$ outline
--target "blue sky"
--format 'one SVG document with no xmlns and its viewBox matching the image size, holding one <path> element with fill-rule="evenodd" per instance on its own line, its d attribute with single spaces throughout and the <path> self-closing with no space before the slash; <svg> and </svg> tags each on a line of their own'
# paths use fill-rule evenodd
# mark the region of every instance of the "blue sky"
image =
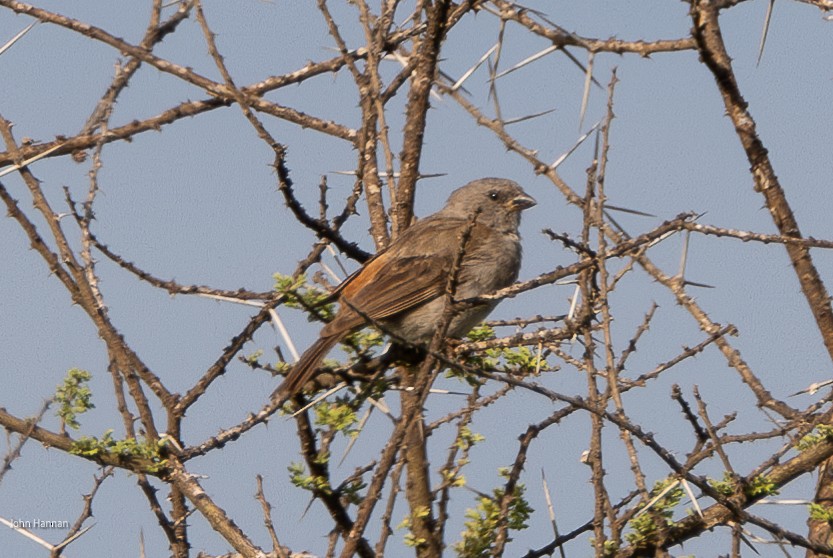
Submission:
<svg viewBox="0 0 833 558">
<path fill-rule="evenodd" d="M 104 148 L 94 231 L 115 252 L 157 276 L 220 288 L 270 290 L 275 272 L 290 273 L 315 240 L 294 222 L 277 191 L 270 150 L 257 137 L 236 106 L 181 121 Z M 657 217 L 616 216 L 633 236 L 685 211 L 704 213 L 701 223 L 775 234 L 713 80 L 693 51 L 641 56 L 598 54 L 594 74 L 605 85 L 614 66 L 618 74 L 606 186 L 609 204 L 641 210 Z M 767 1 L 747 1 L 727 11 L 720 20 L 738 80 L 804 235 L 830 239 L 833 103 L 833 26 L 814 7 L 798 2 L 777 3 L 762 63 L 755 65 Z M 33 414 L 73 366 L 92 371 L 95 409 L 82 417 L 82 434 L 96 435 L 122 424 L 114 407 L 105 349 L 89 321 L 32 249 L 15 221 L 1 219 L 0 324 L 0 406 L 22 417 Z M 733 343 L 777 398 L 833 376 L 829 361 L 783 247 L 693 236 L 686 278 L 716 287 L 689 291 L 717 322 L 739 327 Z M 524 279 L 574 261 L 576 257 L 539 233 L 544 227 L 579 237 L 582 215 L 547 181 L 448 98 L 432 100 L 421 171 L 447 175 L 421 182 L 417 200 L 418 216 L 438 210 L 452 189 L 480 176 L 501 176 L 519 181 L 540 203 L 524 215 Z M 111 79 L 119 52 L 61 28 L 42 23 L 0 57 L 0 115 L 14 123 L 16 137 L 44 141 L 77 133 Z M 114 323 L 150 367 L 175 391 L 187 390 L 254 314 L 252 307 L 187 296 L 172 297 L 141 282 L 100 256 L 101 288 Z M 269 544 L 254 494 L 256 473 L 262 474 L 283 543 L 323 556 L 327 546 L 324 510 L 315 502 L 306 515 L 307 496 L 287 483 L 286 465 L 300 460 L 293 422 L 278 418 L 220 452 L 189 465 L 217 501 L 261 545 Z M 206 2 L 205 11 L 236 84 L 243 85 L 334 56 L 333 42 L 312 3 L 247 1 L 234 3 Z M 508 118 L 555 108 L 546 116 L 510 127 L 517 139 L 552 162 L 606 113 L 606 92 L 593 87 L 582 129 L 578 121 L 585 75 L 564 56 L 556 52 L 497 81 L 503 113 Z M 738 410 L 732 433 L 771 427 L 719 352 L 712 348 L 645 388 L 627 394 L 628 411 L 683 458 L 692 436 L 669 396 L 671 384 L 679 383 L 688 396 L 697 384 L 714 419 Z M 545 470 L 564 533 L 592 518 L 589 469 L 578 461 L 588 442 L 588 417 L 575 416 L 544 432 L 532 450 L 524 479 L 535 515 L 528 530 L 516 534 L 509 554 L 523 554 L 552 540 L 539 475 Z M 75 519 L 96 470 L 90 464 L 29 442 L 0 487 L 0 517 Z M 612 295 L 615 346 L 622 350 L 654 300 L 661 308 L 626 373 L 637 376 L 703 340 L 703 334 L 668 292 L 637 269 Z M 558 25 L 587 37 L 655 40 L 685 37 L 691 26 L 686 3 L 621 1 L 535 2 Z M 71 547 L 68 556 L 138 554 L 140 528 L 149 556 L 165 555 L 168 548 L 132 477 L 121 471 L 104 485 L 94 507 L 96 527 Z M 499 485 L 498 468 L 513 462 L 519 433 L 554 411 L 551 403 L 517 391 L 475 421 L 471 429 L 487 437 L 473 452 L 467 479 L 472 488 L 487 492 Z M 356 168 L 356 152 L 347 143 L 265 116 L 268 129 L 288 147 L 287 163 L 301 200 L 315 204 L 321 175 L 327 175 L 333 198 L 346 197 L 354 179 L 336 172 Z M 236 362 L 189 414 L 183 435 L 193 444 L 240 420 L 261 406 L 277 382 Z M 355 128 L 359 123 L 355 87 L 347 72 L 269 93 L 267 98 Z M 116 105 L 112 126 L 151 116 L 185 100 L 205 98 L 205 93 L 151 67 L 142 67 Z M 101 27 L 135 44 L 142 36 L 150 8 L 137 2 L 52 2 L 38 4 Z M 499 22 L 481 12 L 458 25 L 444 46 L 442 70 L 459 77 L 495 43 Z M 56 209 L 63 210 L 63 186 L 79 199 L 87 191 L 89 166 L 63 158 L 42 160 L 31 167 Z M 195 21 L 187 21 L 155 54 L 220 80 Z M 574 287 L 556 284 L 502 303 L 494 317 L 565 313 Z M 376 414 L 336 476 L 342 477 L 377 455 L 390 423 Z M 621 497 L 633 484 L 617 430 L 606 428 L 606 470 L 614 497 Z M 512 23 L 508 26 L 500 67 L 507 68 L 548 46 Z M 587 141 L 559 169 L 564 180 L 581 193 L 594 142 Z M 219 554 L 229 548 L 197 515 L 191 517 L 193 550 Z M 318 328 L 297 311 L 279 309 L 299 349 L 313 342 Z M 781 442 L 734 448 L 735 466 L 744 473 L 768 457 Z M 563 394 L 583 394 L 585 376 L 566 368 L 540 380 Z M 332 9 L 351 47 L 363 41 L 353 7 L 333 1 Z M 769 507 L 754 511 L 803 533 L 804 507 Z M 682 242 L 677 235 L 652 250 L 651 257 L 669 273 L 676 273 Z M 12 556 L 43 555 L 32 542 L 0 528 L 0 544 Z M 491 114 L 486 69 L 481 67 L 466 83 L 471 99 Z M 728 549 L 725 529 L 679 551 L 701 555 Z M 262 349 L 269 360 L 282 340 L 271 328 L 263 328 L 244 352 Z M 0 44 L 33 20 L 1 9 Z M 462 490 L 455 495 L 450 533 L 458 532 L 474 496 Z M 372 251 L 364 207 L 344 233 Z M 462 404 L 455 396 L 433 395 L 428 404 L 429 421 Z M 393 141 L 400 142 L 404 98 L 392 101 L 388 114 Z M 12 174 L 1 180 L 27 211 L 31 204 L 21 180 Z M 809 498 L 813 480 L 806 478 L 782 491 L 783 498 Z M 431 437 L 430 454 L 440 464 L 452 431 Z M 812 253 L 824 281 L 833 273 L 831 254 L 818 249 Z M 669 472 L 645 451 L 646 470 L 651 483 Z M 567 548 L 576 557 L 590 554 L 585 537 Z M 719 462 L 699 473 L 721 476 Z M 46 531 L 38 534 L 57 543 L 61 533 Z M 780 555 L 776 548 L 758 547 L 762 555 Z M 562 347 L 580 357 L 581 345 Z"/>
</svg>

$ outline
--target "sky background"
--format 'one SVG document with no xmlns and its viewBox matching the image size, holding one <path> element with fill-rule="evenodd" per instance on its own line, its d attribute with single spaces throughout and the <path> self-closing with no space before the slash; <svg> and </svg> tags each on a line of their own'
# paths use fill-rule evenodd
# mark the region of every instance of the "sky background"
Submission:
<svg viewBox="0 0 833 558">
<path fill-rule="evenodd" d="M 179 121 L 104 148 L 94 231 L 113 251 L 159 277 L 229 289 L 270 290 L 275 272 L 290 274 L 315 240 L 285 209 L 271 166 L 273 156 L 235 106 Z M 595 77 L 606 85 L 613 67 L 619 68 L 606 187 L 608 202 L 657 216 L 616 215 L 633 236 L 685 211 L 704 213 L 701 223 L 766 233 L 776 233 L 761 196 L 753 191 L 748 165 L 712 78 L 693 51 L 643 57 L 602 54 L 595 59 Z M 816 8 L 797 2 L 777 2 L 763 60 L 755 65 L 767 1 L 748 1 L 725 12 L 720 22 L 739 83 L 804 235 L 832 239 L 833 25 Z M 19 416 L 33 415 L 73 366 L 91 371 L 96 408 L 81 418 L 82 434 L 99 436 L 110 427 L 121 433 L 104 347 L 88 319 L 71 301 L 12 219 L 0 219 L 0 406 Z M 783 247 L 696 236 L 689 249 L 687 279 L 716 287 L 689 290 L 715 322 L 736 324 L 741 335 L 731 341 L 777 398 L 833 376 L 830 363 Z M 544 227 L 579 237 L 582 215 L 547 181 L 448 98 L 432 101 L 420 171 L 447 175 L 420 182 L 416 213 L 422 217 L 440 208 L 451 190 L 477 177 L 498 176 L 519 181 L 540 203 L 524 215 L 524 280 L 575 260 L 575 256 L 539 233 Z M 15 123 L 15 137 L 46 141 L 79 131 L 111 79 L 119 52 L 57 26 L 41 24 L 0 57 L 0 115 Z M 138 280 L 102 257 L 97 269 L 111 318 L 137 353 L 175 391 L 184 391 L 196 381 L 255 312 L 252 307 L 187 296 L 173 297 Z M 324 555 L 328 520 L 318 502 L 305 514 L 308 496 L 289 484 L 286 466 L 300 460 L 293 422 L 280 418 L 257 428 L 224 450 L 190 463 L 211 495 L 259 545 L 269 545 L 255 493 L 255 475 L 261 473 L 283 544 Z M 245 85 L 335 56 L 321 13 L 306 1 L 205 2 L 206 15 L 237 85 Z M 497 81 L 505 118 L 554 109 L 554 113 L 510 127 L 521 143 L 553 162 L 606 113 L 606 92 L 593 87 L 583 127 L 578 122 L 585 75 L 562 54 L 556 52 Z M 646 425 L 683 460 L 692 436 L 668 394 L 676 382 L 688 397 L 698 384 L 713 419 L 738 410 L 731 433 L 771 427 L 722 355 L 713 347 L 625 399 L 633 420 Z M 589 420 L 578 414 L 541 434 L 523 476 L 535 514 L 527 530 L 515 534 L 507 556 L 543 546 L 553 538 L 539 481 L 542 469 L 547 476 L 563 533 L 592 518 L 590 470 L 578 461 L 588 442 Z M 75 520 L 97 469 L 92 464 L 29 442 L 0 487 L 0 518 Z M 613 293 L 614 341 L 622 350 L 654 300 L 661 308 L 626 373 L 635 377 L 703 340 L 703 334 L 668 292 L 637 269 Z M 686 2 L 582 1 L 533 2 L 561 27 L 587 37 L 654 40 L 686 37 L 691 26 Z M 167 556 L 167 546 L 132 476 L 120 471 L 103 485 L 94 505 L 96 527 L 68 550 L 67 556 L 138 555 L 141 532 L 148 556 Z M 321 176 L 326 174 L 334 201 L 350 193 L 356 156 L 348 143 L 264 116 L 269 131 L 288 148 L 287 162 L 300 199 L 314 205 Z M 498 469 L 513 462 L 519 434 L 554 411 L 551 403 L 517 390 L 471 425 L 487 439 L 473 450 L 468 484 L 486 493 L 500 484 Z M 197 443 L 260 408 L 278 381 L 235 362 L 187 417 L 185 442 Z M 354 127 L 360 123 L 354 84 L 344 71 L 267 94 L 268 99 Z M 153 116 L 187 99 L 205 99 L 203 91 L 144 65 L 116 104 L 111 127 Z M 38 2 L 38 6 L 99 26 L 134 44 L 140 42 L 150 10 L 144 2 Z M 459 77 L 496 42 L 499 20 L 486 12 L 461 21 L 444 45 L 442 71 Z M 157 55 L 220 80 L 196 22 L 188 20 L 154 51 Z M 63 208 L 63 186 L 80 200 L 87 190 L 89 165 L 45 158 L 31 166 L 55 208 Z M 493 318 L 565 313 L 574 287 L 552 284 L 501 304 Z M 376 456 L 390 424 L 377 413 L 336 475 L 339 479 Z M 631 474 L 615 429 L 605 429 L 607 480 L 616 499 L 631 489 Z M 547 47 L 547 42 L 509 23 L 500 65 L 504 69 Z M 594 148 L 589 140 L 560 167 L 562 178 L 581 193 Z M 194 552 L 226 553 L 228 545 L 196 513 L 190 520 Z M 746 473 L 781 445 L 777 442 L 732 448 L 733 464 Z M 332 0 L 331 8 L 350 47 L 363 44 L 354 7 Z M 279 309 L 301 351 L 315 339 L 318 328 L 297 311 Z M 0 529 L 1 556 L 44 556 L 44 550 L 10 530 Z M 753 510 L 803 534 L 804 507 L 758 506 Z M 729 551 L 725 528 L 671 553 L 706 555 Z M 540 381 L 565 394 L 584 394 L 586 377 L 566 368 Z M 676 273 L 682 244 L 678 235 L 653 249 L 651 258 L 669 274 Z M 345 235 L 372 252 L 364 206 L 345 228 Z M 33 21 L 0 8 L 0 45 Z M 489 107 L 486 69 L 482 67 L 465 83 L 473 102 Z M 474 494 L 456 492 L 448 534 L 458 533 Z M 266 326 L 243 353 L 263 349 L 269 361 L 282 340 Z M 427 405 L 429 421 L 464 403 L 454 396 L 432 395 Z M 388 113 L 393 141 L 399 146 L 404 97 L 392 100 Z M 26 210 L 32 203 L 21 180 L 13 174 L 1 179 Z M 810 498 L 814 482 L 806 477 L 782 491 L 782 498 Z M 440 464 L 453 432 L 444 430 L 431 438 L 430 454 Z M 833 278 L 833 255 L 817 249 L 812 253 L 823 280 Z M 650 482 L 669 474 L 656 458 L 643 451 Z M 586 536 L 567 546 L 570 557 L 591 554 Z M 723 469 L 717 461 L 697 472 L 719 477 Z M 62 533 L 42 530 L 37 534 L 57 544 Z M 763 556 L 783 555 L 774 547 L 757 546 Z M 583 347 L 564 345 L 572 356 L 581 356 Z M 44 426 L 58 427 L 51 412 Z M 391 61 L 386 78 L 400 69 Z M 811 398 L 789 401 L 803 407 Z"/>
</svg>

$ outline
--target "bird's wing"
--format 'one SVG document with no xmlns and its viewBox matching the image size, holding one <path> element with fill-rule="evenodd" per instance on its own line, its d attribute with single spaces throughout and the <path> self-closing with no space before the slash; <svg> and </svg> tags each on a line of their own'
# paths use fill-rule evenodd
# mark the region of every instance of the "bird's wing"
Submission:
<svg viewBox="0 0 833 558">
<path fill-rule="evenodd" d="M 369 262 L 358 272 L 347 279 L 339 288 L 339 296 L 342 308 L 335 319 L 326 326 L 322 334 L 326 334 L 327 330 L 338 331 L 356 327 L 366 322 L 364 315 L 373 320 L 384 320 L 440 296 L 445 290 L 448 274 L 452 264 L 452 258 L 443 255 L 391 256 L 390 252 L 383 252 Z"/>
<path fill-rule="evenodd" d="M 362 325 L 367 321 L 362 315 L 374 320 L 383 320 L 404 312 L 442 295 L 445 291 L 450 270 L 460 250 L 458 234 L 466 227 L 466 221 L 436 214 L 413 225 L 388 247 L 377 254 L 343 282 L 333 294 L 339 297 L 342 308 L 332 322 L 323 330 L 322 334 L 348 330 Z M 347 311 L 351 306 L 360 312 Z M 482 226 L 477 223 L 472 233 Z"/>
</svg>

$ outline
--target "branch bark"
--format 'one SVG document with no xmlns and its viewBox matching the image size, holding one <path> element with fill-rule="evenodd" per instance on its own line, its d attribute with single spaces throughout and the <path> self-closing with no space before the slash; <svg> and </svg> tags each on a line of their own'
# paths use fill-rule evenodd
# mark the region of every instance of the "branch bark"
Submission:
<svg viewBox="0 0 833 558">
<path fill-rule="evenodd" d="M 392 207 L 394 237 L 410 226 L 413 215 L 413 208 L 428 111 L 430 107 L 430 93 L 435 82 L 441 45 L 445 36 L 448 10 L 451 4 L 450 0 L 436 0 L 432 2 L 426 2 L 426 29 L 412 55 L 418 57 L 412 78 L 412 85 L 409 93 L 406 111 L 406 123 L 403 132 L 403 147 L 400 157 L 400 179 Z"/>
<path fill-rule="evenodd" d="M 699 0 L 692 4 L 691 14 L 694 25 L 692 32 L 703 62 L 712 73 L 749 163 L 756 191 L 762 194 L 774 223 L 783 237 L 801 239 L 802 235 L 783 188 L 775 173 L 766 148 L 758 135 L 755 122 L 741 93 L 731 65 L 731 60 L 725 47 L 719 23 L 719 11 L 710 0 Z M 833 361 L 833 312 L 828 291 L 820 276 L 811 256 L 809 247 L 798 243 L 784 244 L 791 263 L 829 355 Z M 823 464 L 818 480 L 814 502 L 830 510 L 831 476 L 827 473 L 833 466 L 832 461 Z M 810 539 L 817 541 L 830 541 L 833 534 L 833 529 L 827 521 L 810 519 Z M 813 551 L 808 551 L 808 556 L 817 556 Z"/>
</svg>

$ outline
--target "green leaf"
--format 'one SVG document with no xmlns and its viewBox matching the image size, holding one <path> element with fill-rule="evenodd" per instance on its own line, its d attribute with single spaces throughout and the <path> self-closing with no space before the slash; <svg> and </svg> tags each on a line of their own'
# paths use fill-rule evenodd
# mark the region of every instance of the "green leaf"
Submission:
<svg viewBox="0 0 833 558">
<path fill-rule="evenodd" d="M 75 430 L 81 428 L 77 416 L 95 407 L 91 400 L 93 394 L 87 384 L 93 378 L 90 372 L 73 367 L 68 372 L 62 384 L 57 387 L 55 399 L 59 406 L 56 413 L 66 426 Z"/>
<path fill-rule="evenodd" d="M 504 488 L 497 488 L 493 490 L 493 496 L 479 496 L 476 508 L 471 508 L 466 511 L 465 515 L 469 520 L 464 523 L 465 529 L 462 534 L 462 540 L 454 545 L 455 550 L 461 558 L 485 558 L 491 555 L 491 548 L 494 542 L 501 519 L 505 519 L 508 529 L 516 531 L 526 529 L 528 519 L 534 511 L 523 497 L 526 487 L 522 484 L 517 484 L 505 518 L 501 518 L 500 503 L 504 494 Z"/>
</svg>

